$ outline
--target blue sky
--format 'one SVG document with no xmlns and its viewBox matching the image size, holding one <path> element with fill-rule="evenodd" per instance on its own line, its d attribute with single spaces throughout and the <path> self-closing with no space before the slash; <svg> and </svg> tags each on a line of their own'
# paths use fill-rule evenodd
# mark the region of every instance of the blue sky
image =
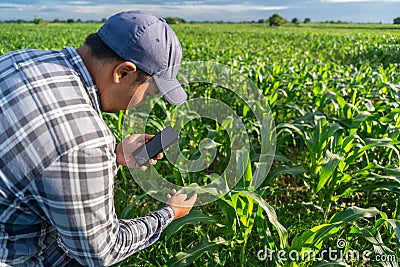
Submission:
<svg viewBox="0 0 400 267">
<path fill-rule="evenodd" d="M 48 20 L 69 18 L 86 20 L 91 19 L 100 20 L 120 11 L 132 9 L 141 9 L 152 13 L 159 17 L 176 16 L 189 20 L 200 21 L 208 20 L 215 21 L 221 20 L 226 21 L 248 21 L 268 18 L 274 13 L 279 13 L 289 20 L 296 17 L 302 20 L 307 17 L 314 21 L 337 20 L 361 23 L 372 22 L 393 23 L 393 19 L 400 16 L 400 0 L 291 0 L 229 0 L 186 0 L 182 1 L 172 0 L 168 1 L 154 0 L 139 1 L 131 0 L 72 0 L 58 1 L 36 0 L 18 0 L 14 1 L 0 0 L 0 20 L 19 19 L 32 20 L 34 16 L 40 17 Z"/>
</svg>

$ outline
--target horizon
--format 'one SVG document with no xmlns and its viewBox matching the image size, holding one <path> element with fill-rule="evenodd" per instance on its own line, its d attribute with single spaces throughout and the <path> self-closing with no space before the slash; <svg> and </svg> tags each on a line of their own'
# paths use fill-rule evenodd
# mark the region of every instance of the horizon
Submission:
<svg viewBox="0 0 400 267">
<path fill-rule="evenodd" d="M 306 0 L 302 1 L 290 0 L 281 0 L 277 6 L 272 0 L 251 0 L 246 2 L 221 0 L 196 0 L 174 1 L 147 0 L 148 4 L 140 4 L 136 1 L 121 0 L 111 1 L 106 0 L 62 1 L 34 0 L 2 1 L 0 3 L 0 20 L 22 20 L 31 21 L 36 17 L 49 21 L 57 19 L 64 20 L 69 19 L 87 21 L 99 21 L 123 10 L 140 9 L 154 14 L 159 17 L 178 17 L 190 22 L 200 22 L 205 21 L 216 22 L 220 21 L 227 22 L 248 22 L 266 19 L 275 13 L 279 13 L 289 21 L 294 18 L 298 18 L 302 22 L 306 18 L 310 18 L 312 22 L 340 21 L 350 23 L 372 23 L 393 24 L 393 20 L 400 16 L 400 0 L 385 0 L 381 1 L 371 0 Z"/>
</svg>

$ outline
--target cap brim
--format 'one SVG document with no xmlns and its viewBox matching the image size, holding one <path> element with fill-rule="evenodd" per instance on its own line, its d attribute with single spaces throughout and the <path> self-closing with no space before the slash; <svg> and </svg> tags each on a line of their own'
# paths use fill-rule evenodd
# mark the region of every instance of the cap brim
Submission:
<svg viewBox="0 0 400 267">
<path fill-rule="evenodd" d="M 153 78 L 160 92 L 167 101 L 172 104 L 176 105 L 180 105 L 184 103 L 187 99 L 187 95 L 186 93 L 177 79 L 165 79 L 154 75 Z"/>
</svg>

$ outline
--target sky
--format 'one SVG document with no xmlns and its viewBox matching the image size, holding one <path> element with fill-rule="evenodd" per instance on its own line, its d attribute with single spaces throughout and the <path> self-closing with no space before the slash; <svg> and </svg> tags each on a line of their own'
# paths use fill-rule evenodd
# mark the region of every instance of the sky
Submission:
<svg viewBox="0 0 400 267">
<path fill-rule="evenodd" d="M 100 20 L 120 11 L 134 9 L 140 9 L 154 14 L 159 17 L 167 17 L 171 16 L 183 18 L 188 21 L 231 21 L 236 22 L 266 19 L 276 12 L 289 20 L 296 17 L 301 21 L 309 17 L 313 22 L 332 20 L 338 20 L 356 23 L 393 23 L 393 19 L 400 16 L 400 0 L 271 0 L 186 0 L 182 1 L 172 0 L 168 1 L 156 0 L 137 1 L 133 0 L 70 0 L 59 1 L 37 0 L 0 0 L 0 20 L 20 19 L 31 20 L 36 16 L 47 20 L 62 19 Z"/>
</svg>

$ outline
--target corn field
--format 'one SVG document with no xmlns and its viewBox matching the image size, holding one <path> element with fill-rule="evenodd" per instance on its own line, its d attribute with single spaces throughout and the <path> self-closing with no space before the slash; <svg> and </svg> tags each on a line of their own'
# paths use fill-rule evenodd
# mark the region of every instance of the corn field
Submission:
<svg viewBox="0 0 400 267">
<path fill-rule="evenodd" d="M 166 230 L 156 244 L 128 258 L 117 266 L 398 266 L 400 253 L 400 28 L 371 25 L 322 26 L 317 24 L 279 27 L 251 24 L 182 24 L 173 26 L 182 44 L 184 62 L 214 62 L 226 66 L 249 79 L 263 94 L 254 104 L 266 104 L 273 119 L 274 157 L 268 172 L 256 188 L 251 184 L 259 169 L 258 161 L 263 154 L 262 130 L 257 123 L 256 116 L 245 103 L 217 84 L 195 82 L 184 85 L 189 98 L 215 99 L 230 107 L 241 120 L 250 139 L 248 157 L 236 157 L 237 164 L 234 187 L 214 201 L 194 208 L 189 215 L 173 222 Z M 221 175 L 228 166 L 231 155 L 231 144 L 226 135 L 233 123 L 228 119 L 221 122 L 205 117 L 193 116 L 181 125 L 179 148 L 186 159 L 195 160 L 201 156 L 200 145 L 205 138 L 215 149 L 214 161 L 205 168 L 191 173 L 183 172 L 168 160 L 159 161 L 154 169 L 177 187 L 211 183 L 215 174 Z M 3 24 L 0 28 L 0 54 L 24 48 L 59 49 L 71 45 L 78 47 L 82 45 L 87 34 L 97 31 L 99 24 L 52 24 L 44 25 L 22 24 Z M 131 171 L 121 167 L 115 179 L 115 207 L 120 218 L 132 218 L 142 216 L 163 206 L 162 202 L 149 196 L 136 182 Z M 146 132 L 154 134 L 180 115 L 173 106 L 161 101 L 150 112 L 145 128 Z M 103 116 L 119 142 L 124 136 L 124 119 L 128 112 L 122 111 L 117 113 L 104 113 Z"/>
</svg>

